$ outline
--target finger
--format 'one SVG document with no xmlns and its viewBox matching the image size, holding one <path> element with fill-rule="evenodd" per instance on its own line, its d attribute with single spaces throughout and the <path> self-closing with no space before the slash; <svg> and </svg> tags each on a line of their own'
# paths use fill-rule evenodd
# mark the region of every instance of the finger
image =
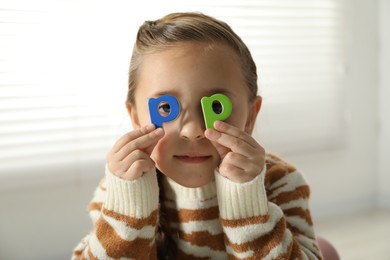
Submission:
<svg viewBox="0 0 390 260">
<path fill-rule="evenodd" d="M 141 150 L 137 149 L 128 154 L 122 161 L 124 163 L 130 165 L 136 161 L 142 159 L 147 159 L 151 157 L 148 154 Z"/>
<path fill-rule="evenodd" d="M 124 146 L 133 140 L 151 132 L 154 130 L 155 130 L 155 126 L 153 124 L 149 124 L 151 125 L 144 126 L 138 129 L 137 129 L 125 134 L 120 138 L 117 141 L 114 145 L 112 149 L 112 150 L 114 153 L 119 151 Z"/>
<path fill-rule="evenodd" d="M 135 165 L 139 164 L 139 161 L 147 161 L 149 164 L 148 168 L 145 168 L 144 171 L 148 171 L 156 166 L 155 165 L 155 164 L 148 154 L 140 150 L 135 150 L 124 159 L 125 160 L 120 161 L 108 162 L 108 166 L 111 172 L 118 176 L 125 179 L 130 180 L 137 178 L 142 175 L 142 170 L 141 172 L 136 170 L 132 171 L 130 170 L 135 163 Z"/>
<path fill-rule="evenodd" d="M 118 160 L 122 160 L 133 151 L 139 149 L 144 151 L 145 152 L 151 153 L 152 149 L 149 149 L 154 147 L 163 136 L 165 131 L 161 128 L 157 128 L 151 132 L 136 139 L 135 139 L 128 143 L 119 150 L 116 154 Z"/>
<path fill-rule="evenodd" d="M 256 148 L 256 147 L 260 146 L 259 145 L 255 139 L 249 134 L 242 130 L 236 127 L 226 123 L 222 121 L 216 121 L 214 124 L 215 129 L 220 132 L 233 136 L 242 140 L 246 142 L 250 145 Z"/>
<path fill-rule="evenodd" d="M 250 168 L 252 163 L 251 162 L 247 157 L 237 153 L 232 152 L 228 152 L 225 157 L 224 162 L 235 166 L 245 171 L 247 171 L 248 168 Z"/>
<path fill-rule="evenodd" d="M 217 142 L 219 144 L 228 148 L 232 151 L 243 155 L 249 157 L 253 156 L 256 152 L 256 149 L 251 145 L 245 141 L 241 139 L 234 136 L 216 131 L 211 129 L 207 129 L 205 133 L 206 138 L 213 142 Z"/>
<path fill-rule="evenodd" d="M 256 176 L 260 173 L 264 166 L 263 160 L 264 160 L 262 156 L 259 156 L 251 158 L 246 157 L 240 154 L 232 152 L 229 152 L 226 156 L 225 158 L 225 162 L 234 165 L 239 168 L 242 169 L 248 174 L 252 176 Z"/>
<path fill-rule="evenodd" d="M 225 177 L 234 182 L 239 183 L 243 183 L 251 181 L 255 176 L 254 176 L 250 174 L 246 174 L 246 171 L 243 169 L 233 164 L 227 163 L 225 163 L 221 165 L 219 169 L 219 174 L 220 174 Z"/>
<path fill-rule="evenodd" d="M 144 152 L 140 150 L 135 150 L 128 155 L 122 160 L 115 163 L 112 168 L 115 168 L 115 173 L 121 175 L 128 171 L 132 164 L 139 160 L 146 160 L 150 159 L 150 156 Z"/>
<path fill-rule="evenodd" d="M 129 180 L 133 180 L 138 178 L 142 176 L 145 173 L 150 171 L 154 168 L 154 164 L 151 159 L 142 159 L 135 162 L 134 162 L 126 173 L 124 177 Z"/>
<path fill-rule="evenodd" d="M 231 151 L 230 149 L 222 145 L 217 142 L 211 141 L 212 144 L 217 151 L 221 159 L 223 159 L 226 155 L 227 154 Z"/>
<path fill-rule="evenodd" d="M 233 176 L 243 176 L 245 175 L 245 171 L 242 169 L 232 164 L 228 163 L 224 163 L 220 165 L 219 169 L 219 173 L 223 176 L 233 181 L 235 180 L 235 177 Z"/>
</svg>

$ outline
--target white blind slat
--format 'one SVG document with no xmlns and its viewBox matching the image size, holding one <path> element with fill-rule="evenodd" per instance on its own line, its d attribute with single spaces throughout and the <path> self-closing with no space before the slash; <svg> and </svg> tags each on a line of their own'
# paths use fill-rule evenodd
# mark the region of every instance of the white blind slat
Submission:
<svg viewBox="0 0 390 260">
<path fill-rule="evenodd" d="M 67 167 L 72 171 L 85 161 L 98 161 L 103 164 L 104 157 L 112 137 L 109 116 L 110 110 L 104 97 L 108 91 L 103 85 L 106 81 L 96 76 L 104 72 L 98 62 L 98 48 L 102 48 L 101 40 L 104 36 L 97 34 L 100 23 L 98 16 L 99 6 L 91 1 L 3 1 L 0 6 L 0 175 L 29 171 L 33 167 L 57 164 Z"/>
</svg>

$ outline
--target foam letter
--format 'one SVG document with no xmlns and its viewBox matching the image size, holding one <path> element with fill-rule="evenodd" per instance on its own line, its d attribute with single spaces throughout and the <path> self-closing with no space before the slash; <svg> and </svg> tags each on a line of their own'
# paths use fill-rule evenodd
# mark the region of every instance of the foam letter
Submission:
<svg viewBox="0 0 390 260">
<path fill-rule="evenodd" d="M 176 98 L 172 95 L 167 94 L 161 96 L 157 98 L 150 98 L 148 103 L 150 116 L 152 124 L 154 124 L 158 129 L 158 127 L 162 128 L 162 123 L 167 122 L 174 120 L 179 115 L 180 111 L 179 104 Z M 170 107 L 170 111 L 168 115 L 162 115 L 159 111 L 159 106 L 163 103 L 167 103 Z"/>
<path fill-rule="evenodd" d="M 203 112 L 206 128 L 210 128 L 214 129 L 213 125 L 215 121 L 220 120 L 225 120 L 231 115 L 232 111 L 232 104 L 230 100 L 226 95 L 220 94 L 215 94 L 209 97 L 203 97 L 201 100 L 201 104 Z M 219 114 L 213 110 L 213 104 L 214 102 L 218 102 L 221 104 L 222 110 Z"/>
</svg>

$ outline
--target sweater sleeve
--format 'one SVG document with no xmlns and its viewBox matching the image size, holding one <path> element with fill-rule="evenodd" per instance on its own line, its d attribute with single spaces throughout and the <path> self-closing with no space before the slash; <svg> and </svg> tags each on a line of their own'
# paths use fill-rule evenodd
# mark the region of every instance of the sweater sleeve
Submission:
<svg viewBox="0 0 390 260">
<path fill-rule="evenodd" d="M 215 173 L 221 222 L 225 236 L 226 250 L 230 259 L 323 259 L 315 239 L 314 230 L 308 206 L 309 188 L 301 174 L 293 168 L 280 165 L 268 164 L 255 179 L 250 182 L 242 184 L 233 182 L 217 173 Z"/>
<path fill-rule="evenodd" d="M 147 172 L 139 179 L 132 181 L 126 181 L 114 175 L 106 168 L 106 175 L 99 185 L 96 189 L 92 200 L 89 205 L 88 209 L 93 225 L 93 229 L 76 247 L 73 252 L 72 260 L 81 259 L 118 259 L 122 258 L 143 259 L 157 259 L 157 255 L 155 243 L 155 237 L 157 228 L 158 212 L 158 185 L 155 171 Z"/>
</svg>

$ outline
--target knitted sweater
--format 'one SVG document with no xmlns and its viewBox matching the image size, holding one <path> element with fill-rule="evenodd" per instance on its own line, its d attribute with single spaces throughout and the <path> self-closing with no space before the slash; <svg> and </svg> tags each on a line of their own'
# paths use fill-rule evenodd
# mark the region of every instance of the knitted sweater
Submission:
<svg viewBox="0 0 390 260">
<path fill-rule="evenodd" d="M 253 180 L 244 184 L 235 183 L 215 172 L 215 181 L 198 188 L 186 188 L 163 176 L 158 183 L 155 171 L 146 173 L 139 179 L 132 181 L 123 180 L 115 176 L 106 169 L 106 176 L 100 183 L 89 206 L 89 212 L 94 228 L 75 248 L 72 259 L 157 259 L 157 238 L 169 237 L 176 249 L 176 259 L 322 259 L 315 237 L 312 220 L 308 206 L 309 188 L 302 176 L 295 168 L 277 157 L 267 154 L 265 170 Z M 164 217 L 169 234 L 160 234 L 159 223 L 160 216 Z M 164 192 L 159 200 L 159 183 Z"/>
</svg>

